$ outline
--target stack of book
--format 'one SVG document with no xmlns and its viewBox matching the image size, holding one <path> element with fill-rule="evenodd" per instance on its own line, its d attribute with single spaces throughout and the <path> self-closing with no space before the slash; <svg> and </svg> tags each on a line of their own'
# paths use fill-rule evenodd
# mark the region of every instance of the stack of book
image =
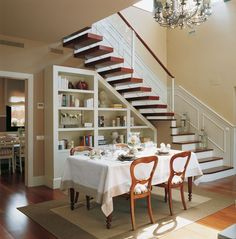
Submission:
<svg viewBox="0 0 236 239">
<path fill-rule="evenodd" d="M 93 136 L 91 135 L 86 135 L 84 136 L 80 136 L 80 146 L 88 146 L 93 147 Z"/>
<path fill-rule="evenodd" d="M 75 105 L 75 97 L 74 95 L 60 94 L 59 93 L 58 98 L 59 106 L 66 107 L 74 107 Z"/>
<path fill-rule="evenodd" d="M 114 108 L 122 108 L 122 104 L 115 103 L 114 105 L 113 103 L 111 107 Z"/>
<path fill-rule="evenodd" d="M 89 99 L 84 100 L 84 107 L 91 108 L 93 108 L 93 101 L 94 99 L 93 98 L 89 98 Z"/>
<path fill-rule="evenodd" d="M 103 135 L 99 135 L 98 138 L 98 145 L 106 145 L 107 143 L 107 141 L 106 141 L 104 136 Z"/>
<path fill-rule="evenodd" d="M 63 76 L 59 75 L 58 78 L 58 89 L 68 89 L 68 87 L 69 81 L 65 78 L 67 77 Z"/>
</svg>

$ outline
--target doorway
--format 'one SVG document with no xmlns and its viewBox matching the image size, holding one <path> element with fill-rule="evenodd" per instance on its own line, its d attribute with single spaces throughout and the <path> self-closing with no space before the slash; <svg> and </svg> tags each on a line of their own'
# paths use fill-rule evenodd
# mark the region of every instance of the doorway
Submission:
<svg viewBox="0 0 236 239">
<path fill-rule="evenodd" d="M 13 83 L 13 81 L 20 81 L 16 84 L 21 85 L 20 88 L 24 85 L 25 99 L 24 104 L 25 110 L 25 119 L 21 118 L 23 113 L 19 111 L 22 109 L 22 103 L 17 105 L 21 107 L 11 107 L 11 110 L 16 110 L 15 114 L 8 114 L 8 120 L 9 121 L 5 120 L 6 123 L 8 122 L 10 128 L 7 129 L 7 125 L 5 125 L 8 133 L 12 126 L 13 133 L 18 127 L 20 127 L 23 123 L 25 127 L 25 153 L 24 168 L 25 168 L 24 172 L 24 176 L 25 180 L 24 181 L 26 186 L 33 186 L 33 75 L 29 74 L 14 72 L 0 71 L 0 78 L 9 81 L 11 86 Z M 20 99 L 23 99 L 23 97 L 19 95 L 19 97 L 11 99 L 11 101 L 16 101 L 20 102 Z M 9 101 L 9 95 L 5 94 L 4 99 Z M 17 104 L 11 102 L 10 106 L 16 106 Z M 4 119 L 0 119 L 3 123 Z M 7 113 L 5 115 L 1 115 L 6 117 Z M 2 123 L 1 126 L 4 127 Z M 25 123 L 22 122 L 25 121 Z"/>
</svg>

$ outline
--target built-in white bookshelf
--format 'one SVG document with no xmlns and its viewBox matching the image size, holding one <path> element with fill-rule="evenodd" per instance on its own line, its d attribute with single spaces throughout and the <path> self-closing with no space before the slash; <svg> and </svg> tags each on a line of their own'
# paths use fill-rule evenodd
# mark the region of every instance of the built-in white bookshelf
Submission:
<svg viewBox="0 0 236 239">
<path fill-rule="evenodd" d="M 156 128 L 149 122 L 120 95 L 113 87 L 94 71 L 68 67 L 58 66 L 53 66 L 45 69 L 45 174 L 46 184 L 52 188 L 58 188 L 60 185 L 60 180 L 63 172 L 64 162 L 69 155 L 70 147 L 80 145 L 85 143 L 94 147 L 103 146 L 99 144 L 112 144 L 112 132 L 117 132 L 126 143 L 129 132 L 140 132 L 141 137 L 150 139 L 156 141 Z M 103 101 L 104 94 L 110 101 Z M 82 86 L 87 89 L 77 89 L 78 86 Z"/>
</svg>

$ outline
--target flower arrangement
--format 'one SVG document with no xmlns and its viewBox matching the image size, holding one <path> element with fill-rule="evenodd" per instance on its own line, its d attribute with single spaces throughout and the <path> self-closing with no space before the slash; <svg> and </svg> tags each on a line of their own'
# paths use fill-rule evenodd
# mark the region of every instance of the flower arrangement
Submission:
<svg viewBox="0 0 236 239">
<path fill-rule="evenodd" d="M 138 146 L 140 143 L 140 139 L 139 137 L 140 133 L 138 132 L 133 133 L 135 132 L 131 133 L 130 132 L 128 139 L 128 145 L 132 147 Z"/>
</svg>

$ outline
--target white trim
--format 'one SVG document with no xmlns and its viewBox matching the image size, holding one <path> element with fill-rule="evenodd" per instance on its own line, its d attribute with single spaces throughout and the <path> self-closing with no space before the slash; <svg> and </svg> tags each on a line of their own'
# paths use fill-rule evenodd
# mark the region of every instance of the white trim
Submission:
<svg viewBox="0 0 236 239">
<path fill-rule="evenodd" d="M 191 97 L 196 101 L 205 107 L 210 111 L 213 113 L 222 120 L 226 122 L 224 123 L 226 123 L 232 127 L 236 127 L 236 125 L 234 125 L 227 120 L 223 117 L 220 115 L 215 111 L 203 102 L 189 92 L 181 86 L 179 84 L 178 87 L 179 88 L 185 92 L 185 93 Z"/>
<path fill-rule="evenodd" d="M 25 185 L 28 186 L 33 186 L 33 181 L 34 183 L 33 176 L 33 144 L 34 140 L 33 135 L 33 107 L 34 102 L 33 101 L 34 97 L 33 96 L 33 81 L 34 79 L 32 74 L 30 74 L 22 73 L 18 72 L 0 71 L 0 77 L 13 78 L 13 79 L 26 80 L 27 84 L 27 90 L 28 88 L 27 97 L 28 98 L 27 105 L 27 120 L 26 124 L 27 134 L 27 141 L 28 149 L 27 156 L 25 162 Z"/>
<path fill-rule="evenodd" d="M 204 113 L 202 113 L 202 120 L 203 128 L 205 128 L 205 118 L 212 122 L 212 124 L 213 124 L 222 131 L 223 137 L 224 137 L 223 142 L 223 148 L 218 145 L 214 140 L 209 137 L 208 136 L 208 140 L 209 140 L 217 147 L 221 150 L 221 151 L 226 152 L 226 148 L 225 150 L 226 144 L 226 132 L 224 128 L 217 124 L 214 120 L 209 117 Z"/>
<path fill-rule="evenodd" d="M 36 176 L 35 178 L 34 176 L 31 182 L 31 187 L 34 186 L 32 187 L 38 186 L 45 185 L 45 177 L 43 176 Z"/>
</svg>

